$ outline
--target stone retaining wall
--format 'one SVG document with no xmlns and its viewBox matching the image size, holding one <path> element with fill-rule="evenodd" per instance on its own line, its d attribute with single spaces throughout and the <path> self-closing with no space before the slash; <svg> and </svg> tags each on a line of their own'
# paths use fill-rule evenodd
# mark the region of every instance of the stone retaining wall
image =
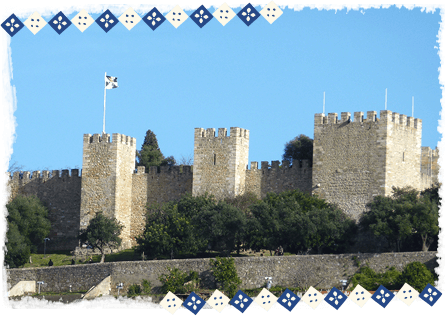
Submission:
<svg viewBox="0 0 445 316">
<path fill-rule="evenodd" d="M 436 267 L 436 252 L 411 252 L 409 253 L 386 253 L 376 254 L 372 253 L 358 254 L 286 256 L 280 257 L 250 257 L 234 258 L 238 274 L 242 281 L 241 288 L 256 288 L 264 285 L 266 276 L 273 276 L 273 285 L 279 285 L 287 287 L 307 287 L 311 286 L 328 289 L 334 286 L 341 286 L 339 279 L 350 279 L 359 269 L 358 262 L 362 265 L 366 264 L 377 272 L 382 272 L 393 265 L 400 272 L 406 264 L 416 261 L 426 264 L 429 269 Z M 124 262 L 100 263 L 70 266 L 16 269 L 8 269 L 8 289 L 21 281 L 44 281 L 41 291 L 52 291 L 56 292 L 69 291 L 69 285 L 72 285 L 72 291 L 86 291 L 100 283 L 105 278 L 111 274 L 111 281 L 112 295 L 116 290 L 116 283 L 124 283 L 124 294 L 130 284 L 136 283 L 141 284 L 143 279 L 148 279 L 155 288 L 160 286 L 159 276 L 167 271 L 167 267 L 177 268 L 183 271 L 198 271 L 204 286 L 215 289 L 215 283 L 210 270 L 209 259 L 182 259 L 180 260 L 159 260 Z"/>
</svg>

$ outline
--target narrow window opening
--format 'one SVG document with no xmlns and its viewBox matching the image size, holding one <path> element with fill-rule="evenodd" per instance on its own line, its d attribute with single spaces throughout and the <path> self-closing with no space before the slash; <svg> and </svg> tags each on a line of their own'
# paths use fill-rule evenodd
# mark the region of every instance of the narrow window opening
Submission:
<svg viewBox="0 0 445 316">
<path fill-rule="evenodd" d="M 203 132 L 202 132 L 202 136 L 203 138 L 205 133 Z"/>
<path fill-rule="evenodd" d="M 402 161 L 405 162 L 405 152 L 403 152 Z"/>
<path fill-rule="evenodd" d="M 216 154 L 214 154 L 213 161 L 213 165 L 216 165 Z"/>
<path fill-rule="evenodd" d="M 361 115 L 360 122 L 363 122 L 364 116 L 365 115 Z"/>
</svg>

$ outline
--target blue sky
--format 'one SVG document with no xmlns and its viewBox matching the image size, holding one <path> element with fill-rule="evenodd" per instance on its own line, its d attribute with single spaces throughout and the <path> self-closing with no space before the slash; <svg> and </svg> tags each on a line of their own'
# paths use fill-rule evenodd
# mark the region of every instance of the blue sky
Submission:
<svg viewBox="0 0 445 316">
<path fill-rule="evenodd" d="M 385 89 L 388 88 L 388 109 L 411 116 L 412 96 L 415 100 L 414 116 L 423 120 L 423 146 L 436 147 L 440 135 L 437 131 L 441 92 L 438 78 L 440 62 L 436 43 L 440 19 L 440 12 L 430 13 L 393 7 L 386 9 L 370 9 L 362 11 L 322 11 L 306 8 L 300 11 L 285 9 L 283 15 L 271 25 L 262 16 L 248 27 L 236 17 L 223 27 L 215 18 L 201 29 L 189 18 L 176 30 L 167 20 L 154 32 L 142 21 L 129 31 L 120 23 L 106 34 L 95 22 L 82 34 L 73 24 L 59 36 L 48 24 L 34 36 L 25 26 L 11 41 L 13 76 L 11 83 L 16 88 L 17 108 L 15 113 L 17 128 L 11 163 L 16 162 L 27 170 L 82 168 L 82 137 L 84 133 L 102 133 L 104 73 L 118 77 L 119 89 L 107 90 L 106 132 L 125 134 L 136 138 L 138 150 L 148 129 L 155 132 L 161 149 L 165 156 L 173 155 L 177 159 L 193 155 L 193 133 L 195 127 L 213 128 L 237 126 L 250 130 L 250 148 L 249 161 L 264 161 L 281 160 L 285 143 L 301 133 L 313 137 L 313 114 L 322 112 L 323 92 L 326 91 L 326 112 L 381 111 L 385 105 Z M 143 17 L 147 10 L 137 12 Z M 78 12 L 74 12 L 67 17 L 73 18 Z M 95 20 L 100 14 L 91 14 Z M 48 22 L 53 15 L 44 17 Z M 118 18 L 122 11 L 115 14 Z"/>
</svg>

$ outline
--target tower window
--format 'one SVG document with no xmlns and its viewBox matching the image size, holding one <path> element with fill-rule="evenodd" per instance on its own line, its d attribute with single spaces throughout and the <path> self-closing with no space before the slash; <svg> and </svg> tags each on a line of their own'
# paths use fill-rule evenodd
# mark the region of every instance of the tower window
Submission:
<svg viewBox="0 0 445 316">
<path fill-rule="evenodd" d="M 405 162 L 405 152 L 403 152 L 402 159 L 403 162 Z"/>
<path fill-rule="evenodd" d="M 216 165 L 216 154 L 214 154 L 213 157 L 213 165 Z"/>
</svg>

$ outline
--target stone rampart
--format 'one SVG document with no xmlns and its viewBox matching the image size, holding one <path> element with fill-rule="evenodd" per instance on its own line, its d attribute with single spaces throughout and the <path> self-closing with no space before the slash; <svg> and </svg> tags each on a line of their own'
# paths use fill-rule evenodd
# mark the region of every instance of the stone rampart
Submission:
<svg viewBox="0 0 445 316">
<path fill-rule="evenodd" d="M 166 202 L 179 199 L 183 194 L 192 192 L 192 187 L 193 175 L 191 166 L 161 166 L 160 168 L 154 167 L 150 167 L 149 172 L 145 174 L 145 167 L 138 167 L 137 172 L 133 174 L 132 183 L 132 201 L 131 236 L 137 236 L 142 233 L 145 223 L 146 206 L 149 204 Z M 135 244 L 134 238 L 131 245 Z"/>
<path fill-rule="evenodd" d="M 367 265 L 377 272 L 382 272 L 393 265 L 400 272 L 408 263 L 416 261 L 423 263 L 430 269 L 437 267 L 436 258 L 437 252 L 412 252 L 408 253 L 375 253 L 324 255 L 285 256 L 275 257 L 248 257 L 234 258 L 237 272 L 242 281 L 241 288 L 245 289 L 261 287 L 266 283 L 264 277 L 269 276 L 273 277 L 273 284 L 288 287 L 299 287 L 306 288 L 310 286 L 328 289 L 334 286 L 341 286 L 339 280 L 344 279 L 350 279 L 359 269 L 357 262 L 361 265 Z M 100 283 L 105 278 L 111 274 L 111 282 L 112 294 L 116 294 L 116 283 L 124 283 L 124 293 L 132 283 L 142 284 L 142 279 L 149 280 L 155 288 L 160 286 L 159 276 L 167 272 L 168 267 L 177 268 L 183 271 L 197 271 L 205 287 L 215 288 L 215 284 L 210 268 L 209 259 L 184 259 L 180 260 L 161 260 L 86 264 L 70 266 L 18 269 L 8 269 L 8 289 L 12 287 L 21 281 L 45 281 L 40 291 L 69 291 L 69 285 L 72 285 L 72 291 L 86 291 Z"/>
<path fill-rule="evenodd" d="M 34 195 L 44 202 L 48 208 L 49 212 L 49 218 L 51 222 L 50 241 L 47 242 L 47 251 L 57 250 L 74 249 L 77 245 L 77 233 L 79 229 L 80 218 L 81 180 L 78 169 L 72 169 L 70 174 L 69 170 L 60 170 L 46 171 L 22 172 L 15 172 L 9 180 L 9 186 L 11 191 L 10 200 L 19 194 L 27 196 Z M 43 242 L 41 246 L 43 250 Z"/>
<path fill-rule="evenodd" d="M 261 164 L 261 169 L 258 169 L 258 162 L 251 162 L 251 166 L 250 170 L 246 170 L 246 187 L 245 191 L 255 193 L 258 197 L 263 198 L 269 192 L 279 193 L 285 191 L 298 189 L 303 192 L 311 194 L 312 184 L 312 168 L 309 167 L 309 160 L 303 160 L 301 164 L 297 163 L 290 165 L 289 161 L 284 161 L 283 159 L 281 166 L 279 161 L 272 161 L 271 167 L 268 162 L 262 161 Z"/>
</svg>

